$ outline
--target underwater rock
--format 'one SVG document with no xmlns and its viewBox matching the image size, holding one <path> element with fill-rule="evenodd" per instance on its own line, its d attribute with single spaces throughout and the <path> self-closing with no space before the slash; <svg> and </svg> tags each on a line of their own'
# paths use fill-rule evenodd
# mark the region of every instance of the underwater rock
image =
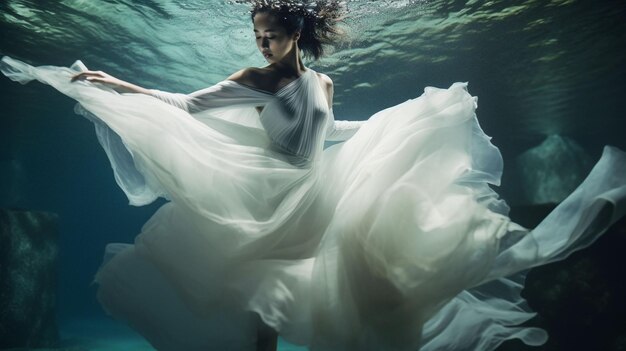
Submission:
<svg viewBox="0 0 626 351">
<path fill-rule="evenodd" d="M 519 193 L 523 198 L 518 203 L 527 204 L 558 203 L 570 194 L 585 178 L 592 166 L 591 158 L 585 150 L 578 144 L 574 140 L 556 135 L 551 135 L 539 145 L 526 151 L 515 159 L 515 171 L 522 189 Z"/>
<path fill-rule="evenodd" d="M 56 320 L 56 304 L 58 240 L 58 216 L 53 213 L 6 209 L 0 209 L 0 349 L 31 347 L 54 347 L 58 342 L 59 338 Z"/>
<path fill-rule="evenodd" d="M 529 305 L 538 315 L 523 325 L 544 328 L 549 334 L 549 339 L 543 346 L 531 348 L 536 351 L 585 350 L 596 350 L 611 351 L 626 350 L 626 281 L 623 276 L 624 258 L 623 252 L 626 248 L 626 216 L 614 224 L 608 231 L 589 247 L 574 253 L 565 260 L 534 268 L 528 272 L 522 296 L 527 300 Z M 533 228 L 553 209 L 554 205 L 511 207 L 511 219 L 527 227 Z M 497 351 L 531 350 L 517 340 L 504 342 Z"/>
</svg>

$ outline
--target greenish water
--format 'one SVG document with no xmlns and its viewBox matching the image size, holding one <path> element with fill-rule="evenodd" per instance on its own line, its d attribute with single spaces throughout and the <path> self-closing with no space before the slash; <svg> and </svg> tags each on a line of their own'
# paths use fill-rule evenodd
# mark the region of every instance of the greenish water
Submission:
<svg viewBox="0 0 626 351">
<path fill-rule="evenodd" d="M 626 108 L 623 100 L 626 75 L 626 8 L 621 1 L 532 0 L 456 1 L 402 1 L 364 0 L 348 2 L 347 39 L 328 57 L 310 66 L 329 75 L 335 82 L 335 114 L 338 119 L 364 119 L 379 110 L 420 95 L 425 86 L 449 87 L 454 81 L 468 81 L 470 93 L 479 97 L 478 115 L 483 128 L 504 154 L 505 172 L 500 192 L 510 203 L 534 202 L 518 193 L 530 193 L 533 183 L 519 177 L 534 169 L 527 151 L 550 139 L 539 154 L 553 152 L 573 159 L 596 160 L 605 144 L 626 148 Z M 59 322 L 66 339 L 92 350 L 147 348 L 132 332 L 107 319 L 95 299 L 95 287 L 89 284 L 100 262 L 104 244 L 114 241 L 131 242 L 143 223 L 160 204 L 133 209 L 116 186 L 107 161 L 94 136 L 92 124 L 73 115 L 73 101 L 38 83 L 21 86 L 0 76 L 0 102 L 4 109 L 0 121 L 0 206 L 52 211 L 60 214 L 61 248 L 59 279 Z M 79 58 L 91 69 L 103 70 L 118 77 L 150 88 L 187 92 L 209 86 L 244 66 L 262 66 L 264 61 L 255 48 L 247 7 L 228 1 L 129 0 L 67 1 L 3 0 L 0 4 L 0 53 L 38 65 L 50 64 L 68 66 Z M 565 193 L 582 178 L 590 161 L 563 171 L 573 173 L 571 182 L 552 177 L 556 194 Z M 544 164 L 539 172 L 551 172 Z M 284 343 L 280 350 L 291 350 Z"/>
</svg>

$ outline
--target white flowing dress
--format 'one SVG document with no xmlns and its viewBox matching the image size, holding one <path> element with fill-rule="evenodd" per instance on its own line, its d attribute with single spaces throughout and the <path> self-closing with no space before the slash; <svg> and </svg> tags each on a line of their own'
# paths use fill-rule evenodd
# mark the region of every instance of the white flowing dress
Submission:
<svg viewBox="0 0 626 351">
<path fill-rule="evenodd" d="M 427 87 L 421 96 L 381 111 L 361 122 L 335 121 L 317 74 L 311 69 L 275 93 L 261 91 L 227 80 L 188 95 L 152 90 L 150 94 L 120 94 L 104 86 L 86 81 L 69 82 L 72 75 L 86 69 L 79 60 L 69 68 L 50 66 L 35 67 L 5 56 L 0 67 L 5 76 L 22 83 L 36 79 L 79 101 L 75 110 L 95 123 L 98 138 L 109 157 L 117 182 L 133 205 L 144 205 L 162 196 L 168 200 L 143 227 L 134 244 L 110 244 L 94 280 L 99 284 L 98 299 L 109 314 L 128 323 L 159 350 L 255 350 L 256 314 L 286 340 L 316 350 L 493 350 L 506 339 L 517 338 L 530 345 L 544 344 L 548 335 L 541 329 L 517 326 L 533 316 L 520 295 L 526 269 L 560 259 L 590 244 L 626 211 L 626 154 L 607 145 L 602 156 L 584 182 L 532 231 L 510 221 L 507 206 L 488 185 L 499 185 L 502 168 L 502 156 L 481 129 L 476 118 L 477 98 L 468 94 L 467 83 L 454 83 L 447 89 Z M 325 149 L 324 140 L 346 140 Z M 259 116 L 254 107 L 264 107 Z"/>
</svg>

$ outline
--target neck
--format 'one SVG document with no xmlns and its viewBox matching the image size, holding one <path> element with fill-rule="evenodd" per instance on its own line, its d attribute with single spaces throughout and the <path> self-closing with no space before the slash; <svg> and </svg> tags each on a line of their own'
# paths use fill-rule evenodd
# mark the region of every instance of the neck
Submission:
<svg viewBox="0 0 626 351">
<path fill-rule="evenodd" d="M 301 57 L 299 48 L 294 44 L 294 48 L 281 60 L 271 65 L 277 70 L 283 72 L 287 75 L 292 75 L 299 76 L 303 74 L 307 69 L 304 65 Z"/>
</svg>

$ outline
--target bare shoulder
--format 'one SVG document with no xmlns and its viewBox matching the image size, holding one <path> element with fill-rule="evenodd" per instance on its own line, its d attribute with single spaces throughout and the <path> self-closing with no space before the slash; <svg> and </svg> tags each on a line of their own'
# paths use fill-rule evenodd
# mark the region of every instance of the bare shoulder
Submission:
<svg viewBox="0 0 626 351">
<path fill-rule="evenodd" d="M 248 67 L 240 70 L 234 73 L 227 78 L 227 80 L 231 80 L 240 83 L 249 85 L 256 86 L 258 82 L 262 81 L 263 79 L 267 77 L 267 71 L 256 67 Z"/>
<path fill-rule="evenodd" d="M 331 78 L 327 75 L 323 73 L 317 72 L 316 72 L 321 82 L 323 83 L 327 90 L 331 90 L 332 92 L 333 86 L 333 82 Z"/>
<path fill-rule="evenodd" d="M 270 92 L 278 90 L 279 78 L 274 71 L 263 68 L 253 67 L 248 67 L 236 72 L 227 78 L 228 79 L 250 87 Z"/>
<path fill-rule="evenodd" d="M 332 108 L 334 91 L 333 82 L 331 78 L 325 74 L 317 72 L 316 72 L 318 77 L 325 92 L 329 108 Z"/>
</svg>

